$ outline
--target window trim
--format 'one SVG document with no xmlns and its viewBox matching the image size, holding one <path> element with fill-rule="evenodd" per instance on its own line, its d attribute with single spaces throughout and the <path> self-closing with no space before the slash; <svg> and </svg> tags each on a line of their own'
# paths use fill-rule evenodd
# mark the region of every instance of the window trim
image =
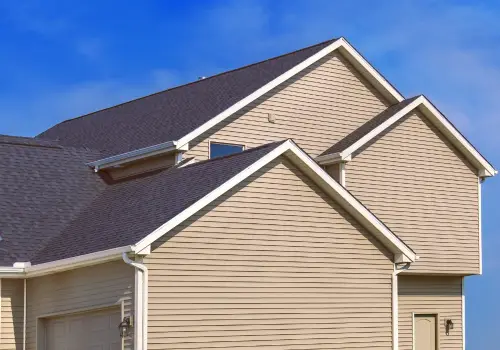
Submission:
<svg viewBox="0 0 500 350">
<path fill-rule="evenodd" d="M 242 147 L 242 151 L 241 152 L 245 151 L 247 148 L 246 144 L 240 143 L 232 143 L 225 141 L 221 141 L 209 139 L 208 142 L 208 159 L 212 159 L 211 150 L 211 145 L 214 144 L 224 145 L 231 146 L 240 146 Z"/>
</svg>

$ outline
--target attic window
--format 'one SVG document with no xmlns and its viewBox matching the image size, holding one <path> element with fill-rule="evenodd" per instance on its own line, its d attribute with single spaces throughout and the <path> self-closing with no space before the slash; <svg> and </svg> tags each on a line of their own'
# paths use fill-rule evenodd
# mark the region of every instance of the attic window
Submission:
<svg viewBox="0 0 500 350">
<path fill-rule="evenodd" d="M 244 149 L 244 145 L 231 144 L 212 142 L 210 142 L 209 149 L 209 157 L 212 158 L 224 156 L 236 153 L 242 152 Z"/>
</svg>

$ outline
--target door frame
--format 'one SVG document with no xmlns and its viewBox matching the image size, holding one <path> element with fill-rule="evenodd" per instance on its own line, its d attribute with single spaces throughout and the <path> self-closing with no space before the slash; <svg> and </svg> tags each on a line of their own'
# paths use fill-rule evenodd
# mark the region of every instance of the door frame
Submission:
<svg viewBox="0 0 500 350">
<path fill-rule="evenodd" d="M 423 312 L 419 311 L 420 312 L 412 312 L 412 350 L 416 350 L 415 345 L 415 317 L 421 315 L 434 316 L 436 320 L 435 325 L 435 334 L 436 350 L 440 350 L 440 334 L 439 330 L 440 330 L 439 324 L 440 320 L 440 316 L 439 312 L 433 311 L 425 312 L 424 310 Z"/>
<path fill-rule="evenodd" d="M 54 318 L 88 313 L 102 311 L 107 310 L 120 309 L 121 320 L 124 316 L 124 304 L 123 300 L 118 301 L 120 302 L 110 304 L 98 305 L 85 308 L 73 309 L 66 310 L 58 312 L 40 315 L 36 317 L 36 336 L 35 334 L 36 341 L 36 345 L 38 350 L 50 350 L 46 348 L 46 332 L 45 323 L 48 318 Z M 121 349 L 124 349 L 124 338 L 121 338 Z"/>
</svg>

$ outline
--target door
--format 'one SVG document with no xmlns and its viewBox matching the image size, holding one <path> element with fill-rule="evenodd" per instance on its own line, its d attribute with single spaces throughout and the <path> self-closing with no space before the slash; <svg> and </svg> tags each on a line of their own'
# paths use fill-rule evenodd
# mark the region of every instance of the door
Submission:
<svg viewBox="0 0 500 350">
<path fill-rule="evenodd" d="M 118 323 L 120 323 L 121 315 L 120 309 L 115 308 L 105 310 L 67 315 L 59 317 L 48 318 L 44 321 L 45 333 L 45 345 L 44 349 L 49 350 L 120 350 L 122 341 L 119 335 Z"/>
<path fill-rule="evenodd" d="M 415 350 L 437 350 L 436 343 L 436 315 L 415 315 L 414 321 L 415 323 L 414 338 L 415 346 Z"/>
</svg>

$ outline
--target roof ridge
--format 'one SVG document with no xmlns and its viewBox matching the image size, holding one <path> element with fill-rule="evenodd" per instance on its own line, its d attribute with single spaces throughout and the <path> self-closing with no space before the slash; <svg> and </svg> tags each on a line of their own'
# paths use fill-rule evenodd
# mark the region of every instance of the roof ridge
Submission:
<svg viewBox="0 0 500 350">
<path fill-rule="evenodd" d="M 46 148 L 66 150 L 70 150 L 100 153 L 104 151 L 98 149 L 80 146 L 75 146 L 61 145 L 58 140 L 50 139 L 44 139 L 35 137 L 0 134 L 0 144 L 10 145 L 31 147 L 40 148 Z M 34 142 L 32 143 L 34 144 L 24 143 L 21 141 L 14 141 L 17 139 L 21 139 Z M 2 138 L 11 138 L 15 140 L 12 141 L 2 140 Z"/>
<path fill-rule="evenodd" d="M 89 116 L 93 114 L 97 113 L 114 108 L 124 105 L 153 96 L 167 92 L 176 89 L 190 85 L 203 82 L 212 78 L 237 71 L 266 62 L 277 59 L 302 51 L 318 46 L 322 45 L 328 42 L 333 42 L 339 39 L 337 38 L 331 38 L 333 39 L 326 40 L 316 44 L 305 47 L 273 57 L 260 61 L 249 64 L 236 68 L 221 72 L 205 78 L 193 81 L 156 92 L 143 96 L 124 102 L 108 107 L 101 109 L 76 117 L 67 119 L 56 124 L 51 127 L 52 128 L 58 125 L 71 121 Z M 37 137 L 47 131 L 48 129 L 37 135 Z"/>
</svg>

